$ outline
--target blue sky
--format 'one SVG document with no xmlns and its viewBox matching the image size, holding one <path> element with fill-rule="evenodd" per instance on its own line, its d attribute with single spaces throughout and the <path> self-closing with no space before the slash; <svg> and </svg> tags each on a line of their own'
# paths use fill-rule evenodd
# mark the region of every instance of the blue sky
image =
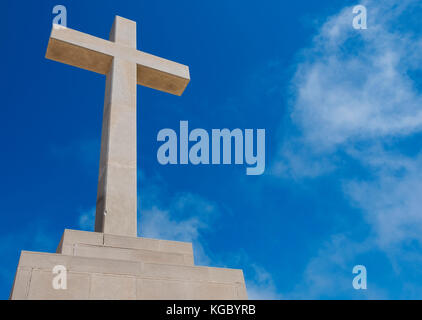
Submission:
<svg viewBox="0 0 422 320">
<path fill-rule="evenodd" d="M 363 1 L 368 11 L 368 30 L 354 30 L 352 25 L 354 1 L 103 1 L 8 1 L 3 4 L 2 31 L 1 124 L 0 193 L 2 222 L 0 226 L 0 298 L 8 298 L 21 249 L 54 252 L 64 228 L 93 230 L 93 213 L 95 208 L 105 76 L 44 59 L 53 17 L 52 8 L 58 4 L 66 5 L 68 27 L 107 39 L 115 14 L 137 21 L 138 49 L 188 65 L 192 78 L 183 96 L 178 97 L 138 86 L 138 158 L 139 228 L 141 236 L 194 242 L 196 264 L 243 268 L 250 298 L 287 299 L 406 299 L 422 298 L 422 153 L 422 59 L 419 53 L 422 48 L 421 2 L 404 0 Z M 180 120 L 188 120 L 191 128 L 266 129 L 266 172 L 260 176 L 247 176 L 242 165 L 160 165 L 156 159 L 158 130 L 165 128 L 178 129 Z M 367 266 L 368 290 L 354 290 L 352 269 L 357 264 Z"/>
</svg>

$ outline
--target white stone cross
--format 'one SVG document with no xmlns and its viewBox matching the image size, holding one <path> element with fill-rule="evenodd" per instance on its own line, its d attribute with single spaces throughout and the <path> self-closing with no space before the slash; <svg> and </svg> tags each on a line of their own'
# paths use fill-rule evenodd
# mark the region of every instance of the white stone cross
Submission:
<svg viewBox="0 0 422 320">
<path fill-rule="evenodd" d="M 106 75 L 106 84 L 104 104 L 98 189 L 96 207 L 95 231 L 118 235 L 137 236 L 137 184 L 136 119 L 136 100 L 137 84 L 181 96 L 190 79 L 189 70 L 187 66 L 154 56 L 143 52 L 136 49 L 136 22 L 117 16 L 110 33 L 109 41 L 70 29 L 54 25 L 50 37 L 46 54 L 46 58 Z"/>
</svg>

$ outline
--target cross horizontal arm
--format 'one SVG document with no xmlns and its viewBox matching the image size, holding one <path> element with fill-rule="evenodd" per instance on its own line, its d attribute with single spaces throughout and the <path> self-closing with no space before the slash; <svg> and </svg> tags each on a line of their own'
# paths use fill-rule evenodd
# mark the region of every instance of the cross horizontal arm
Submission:
<svg viewBox="0 0 422 320">
<path fill-rule="evenodd" d="M 168 60 L 128 47 L 74 30 L 68 28 L 58 27 L 53 27 L 49 41 L 46 54 L 46 58 L 102 74 L 106 74 L 109 70 L 113 57 L 118 57 L 136 63 L 137 67 L 137 84 L 145 86 L 162 91 L 177 95 L 181 95 L 186 87 L 190 79 L 189 70 L 187 66 Z"/>
</svg>

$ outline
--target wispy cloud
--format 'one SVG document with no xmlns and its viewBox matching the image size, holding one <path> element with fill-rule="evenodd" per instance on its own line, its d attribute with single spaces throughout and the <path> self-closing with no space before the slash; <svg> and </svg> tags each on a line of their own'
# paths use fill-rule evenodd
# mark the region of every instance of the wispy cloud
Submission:
<svg viewBox="0 0 422 320">
<path fill-rule="evenodd" d="M 201 264 L 210 264 L 210 259 L 204 249 L 206 242 L 203 234 L 209 229 L 211 224 L 220 216 L 220 209 L 218 205 L 209 200 L 204 198 L 199 195 L 187 192 L 179 193 L 162 197 L 168 193 L 162 180 L 159 185 L 152 179 L 148 179 L 148 182 L 144 180 L 138 203 L 139 212 L 138 227 L 138 232 L 141 236 L 161 239 L 192 242 L 196 253 L 195 258 L 196 263 Z"/>
<path fill-rule="evenodd" d="M 313 258 L 309 262 L 305 269 L 302 279 L 291 292 L 286 293 L 287 298 L 292 299 L 332 299 L 340 296 L 357 299 L 387 299 L 388 295 L 385 291 L 377 287 L 372 280 L 373 276 L 370 269 L 369 277 L 369 284 L 367 290 L 355 290 L 352 286 L 352 282 L 353 276 L 352 271 L 353 267 L 356 263 L 358 257 L 371 251 L 373 247 L 370 240 L 359 242 L 351 241 L 345 234 L 335 234 L 327 241 Z"/>
<path fill-rule="evenodd" d="M 373 227 L 377 238 L 377 242 L 381 247 L 386 248 L 404 241 L 417 240 L 422 244 L 422 214 L 421 210 L 422 202 L 420 195 L 422 192 L 422 154 L 415 159 L 403 158 L 396 156 L 392 158 L 382 154 L 378 154 L 373 156 L 372 162 L 382 161 L 383 165 L 379 168 L 374 181 L 350 181 L 345 184 L 345 190 L 352 200 L 355 205 L 364 210 L 366 219 Z"/>
<path fill-rule="evenodd" d="M 326 22 L 318 35 L 314 38 L 312 48 L 304 52 L 305 61 L 299 65 L 293 83 L 295 94 L 295 102 L 291 115 L 293 120 L 301 129 L 304 141 L 314 149 L 331 150 L 346 143 L 402 135 L 406 135 L 422 130 L 422 112 L 421 108 L 422 96 L 416 89 L 413 81 L 409 75 L 410 70 L 421 67 L 421 61 L 409 60 L 409 53 L 420 51 L 422 40 L 414 34 L 411 29 L 396 31 L 400 16 L 405 9 L 403 1 L 386 1 L 383 5 L 369 0 L 367 5 L 370 24 L 367 30 L 353 30 L 351 23 L 353 16 L 351 7 L 346 8 Z"/>
<path fill-rule="evenodd" d="M 364 252 L 376 249 L 386 252 L 392 261 L 400 261 L 412 255 L 412 261 L 421 261 L 417 249 L 422 243 L 422 215 L 420 210 L 422 201 L 418 195 L 422 190 L 421 173 L 422 165 L 421 155 L 409 155 L 399 151 L 400 143 L 422 131 L 422 97 L 420 80 L 412 76 L 416 70 L 422 70 L 422 59 L 416 54 L 422 49 L 422 30 L 411 20 L 405 20 L 410 14 L 421 16 L 422 10 L 421 2 L 389 0 L 381 2 L 369 1 L 364 2 L 368 10 L 368 30 L 355 30 L 352 26 L 353 15 L 351 7 L 344 8 L 341 12 L 327 19 L 314 38 L 309 48 L 302 51 L 292 83 L 292 102 L 290 112 L 291 135 L 280 145 L 279 154 L 272 168 L 272 173 L 277 177 L 312 178 L 332 173 L 349 161 L 357 162 L 369 174 L 364 178 L 344 175 L 339 183 L 352 204 L 362 212 L 362 216 L 372 229 L 365 241 L 357 243 L 349 236 L 334 236 L 329 242 L 309 263 L 297 291 L 308 297 L 318 298 L 331 293 L 335 290 L 342 291 L 342 282 L 350 290 L 350 265 L 345 264 Z M 384 296 L 379 289 L 376 294 L 367 297 Z"/>
<path fill-rule="evenodd" d="M 367 30 L 355 30 L 352 26 L 353 15 L 352 7 L 348 7 L 326 21 L 312 41 L 312 46 L 303 51 L 292 82 L 292 102 L 290 115 L 296 134 L 280 147 L 280 156 L 274 167 L 277 174 L 286 174 L 289 170 L 297 175 L 312 176 L 325 173 L 338 165 L 335 161 L 327 162 L 327 156 L 332 157 L 338 151 L 347 151 L 350 146 L 357 143 L 374 143 L 396 137 L 407 136 L 422 130 L 422 96 L 411 74 L 422 67 L 422 60 L 415 55 L 422 47 L 422 40 L 419 34 L 415 34 L 411 25 L 406 28 L 400 28 L 402 15 L 417 5 L 417 1 L 386 1 L 382 3 L 367 1 L 369 26 Z M 306 169 L 306 165 L 300 164 L 308 158 L 313 167 Z"/>
<path fill-rule="evenodd" d="M 281 297 L 271 275 L 266 269 L 255 262 L 244 252 L 210 252 L 206 238 L 206 233 L 211 232 L 215 224 L 222 215 L 223 209 L 214 202 L 197 194 L 186 192 L 170 195 L 167 190 L 165 181 L 158 176 L 148 177 L 140 171 L 138 175 L 142 182 L 139 202 L 140 216 L 138 229 L 141 236 L 169 240 L 187 241 L 193 243 L 195 260 L 195 264 L 201 265 L 227 267 L 231 268 L 236 266 L 243 269 L 249 297 L 251 299 L 280 299 Z"/>
<path fill-rule="evenodd" d="M 250 264 L 252 265 L 247 265 L 246 271 L 245 269 L 246 284 L 248 296 L 249 299 L 258 300 L 275 300 L 284 298 L 280 293 L 275 284 L 272 276 L 264 267 L 254 264 Z"/>
<path fill-rule="evenodd" d="M 352 28 L 352 8 L 348 7 L 327 20 L 313 40 L 312 46 L 303 52 L 303 61 L 298 66 L 292 84 L 295 96 L 290 118 L 300 132 L 280 148 L 281 157 L 275 162 L 276 173 L 290 172 L 305 176 L 316 176 L 335 169 L 338 163 L 348 157 L 358 160 L 366 169 L 370 170 L 375 178 L 369 181 L 346 181 L 346 192 L 354 202 L 368 213 L 368 220 L 375 225 L 380 233 L 401 239 L 401 226 L 408 224 L 419 230 L 422 226 L 416 209 L 420 201 L 411 191 L 422 189 L 422 183 L 418 182 L 417 175 L 420 164 L 420 157 L 415 158 L 407 157 L 397 152 L 386 152 L 395 142 L 394 138 L 403 138 L 422 131 L 422 95 L 414 81 L 409 75 L 414 69 L 422 69 L 422 61 L 412 54 L 422 47 L 421 35 L 413 32 L 411 26 L 406 29 L 399 28 L 403 13 L 416 6 L 416 1 L 387 1 L 382 3 L 367 1 L 369 25 L 368 30 L 356 30 Z M 417 232 L 409 231 L 411 235 L 417 236 Z M 338 156 L 343 151 L 343 157 Z M 381 231 L 383 224 L 385 232 Z"/>
</svg>

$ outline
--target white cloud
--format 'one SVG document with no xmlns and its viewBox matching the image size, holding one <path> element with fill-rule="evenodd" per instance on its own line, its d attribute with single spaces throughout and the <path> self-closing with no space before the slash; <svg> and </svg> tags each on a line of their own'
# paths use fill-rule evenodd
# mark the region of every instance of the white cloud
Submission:
<svg viewBox="0 0 422 320">
<path fill-rule="evenodd" d="M 204 236 L 209 230 L 210 226 L 220 215 L 221 208 L 215 203 L 197 194 L 186 192 L 171 194 L 168 192 L 166 183 L 160 176 L 148 177 L 140 171 L 137 176 L 141 178 L 140 193 L 138 203 L 139 216 L 138 221 L 138 236 L 170 240 L 192 242 L 195 253 L 195 263 L 201 265 L 208 265 L 212 262 L 206 252 L 206 248 L 207 244 Z"/>
<path fill-rule="evenodd" d="M 304 272 L 302 281 L 295 287 L 293 291 L 287 294 L 288 299 L 314 299 L 344 297 L 359 299 L 384 299 L 388 298 L 385 292 L 375 286 L 372 280 L 373 270 L 368 270 L 368 286 L 367 290 L 355 290 L 352 285 L 353 276 L 352 271 L 359 255 L 366 253 L 373 247 L 370 241 L 360 242 L 353 242 L 346 236 L 342 234 L 336 234 L 331 237 L 318 252 L 316 256 L 311 259 Z"/>
<path fill-rule="evenodd" d="M 298 153 L 302 157 L 315 157 L 319 158 L 330 155 L 352 143 L 373 141 L 412 134 L 422 129 L 422 97 L 409 73 L 422 68 L 422 59 L 414 54 L 422 49 L 422 39 L 410 29 L 396 31 L 403 12 L 417 1 L 387 1 L 383 3 L 368 1 L 368 30 L 355 30 L 352 26 L 353 15 L 352 7 L 348 7 L 326 21 L 312 41 L 312 46 L 301 53 L 301 61 L 298 65 L 291 85 L 292 91 L 291 122 L 299 132 L 293 142 L 285 143 L 280 147 L 280 156 L 275 164 L 276 172 L 280 174 L 290 169 L 296 174 L 305 176 L 326 173 L 327 170 L 303 170 L 303 165 L 295 165 L 299 160 L 292 156 Z M 324 161 L 319 167 L 327 167 Z"/>
<path fill-rule="evenodd" d="M 416 194 L 422 187 L 420 176 L 421 160 L 404 156 L 399 153 L 388 152 L 384 150 L 394 144 L 393 138 L 403 139 L 422 130 L 422 95 L 415 82 L 409 75 L 412 70 L 422 69 L 422 60 L 414 55 L 422 46 L 421 34 L 415 34 L 411 26 L 404 28 L 400 23 L 403 13 L 409 14 L 409 10 L 417 5 L 417 1 L 390 1 L 381 3 L 372 1 L 365 2 L 368 10 L 368 30 L 355 30 L 352 26 L 353 14 L 350 6 L 326 21 L 312 41 L 312 46 L 302 52 L 303 61 L 298 65 L 292 84 L 294 95 L 291 118 L 299 133 L 280 147 L 280 156 L 272 167 L 275 175 L 289 175 L 295 177 L 314 177 L 335 170 L 345 156 L 359 161 L 364 168 L 371 170 L 373 179 L 366 181 L 345 181 L 345 190 L 354 204 L 363 209 L 366 219 L 375 228 L 380 245 L 411 238 L 421 239 L 422 217 L 418 210 L 422 202 Z"/>
<path fill-rule="evenodd" d="M 377 238 L 377 242 L 381 247 L 386 248 L 404 241 L 417 240 L 422 244 L 422 200 L 420 196 L 422 193 L 422 155 L 415 159 L 402 158 L 396 157 L 391 158 L 382 155 L 374 156 L 371 162 L 380 162 L 384 165 L 379 170 L 374 181 L 355 181 L 347 182 L 345 186 L 345 191 L 351 198 L 356 206 L 360 207 L 364 210 L 367 221 L 372 225 Z"/>
<path fill-rule="evenodd" d="M 156 238 L 159 239 L 192 242 L 195 253 L 195 263 L 202 265 L 209 265 L 210 259 L 206 253 L 204 247 L 206 244 L 203 233 L 207 231 L 212 220 L 216 218 L 219 214 L 218 207 L 211 202 L 197 195 L 189 193 L 177 194 L 167 206 L 159 203 L 151 207 L 143 207 L 140 213 L 139 225 L 138 229 L 142 237 Z"/>
<path fill-rule="evenodd" d="M 160 177 L 147 177 L 141 173 L 138 175 L 143 177 L 138 203 L 138 210 L 140 211 L 139 228 L 143 236 L 154 236 L 158 237 L 167 236 L 174 240 L 191 241 L 198 238 L 200 230 L 206 230 L 211 222 L 220 216 L 220 209 L 217 204 L 197 194 L 186 192 L 181 192 L 169 194 L 166 184 Z M 185 227 L 179 227 L 182 223 Z"/>
<path fill-rule="evenodd" d="M 411 76 L 413 72 L 422 70 L 422 60 L 419 53 L 422 47 L 421 28 L 408 17 L 420 16 L 422 7 L 418 1 L 364 1 L 368 11 L 368 30 L 355 30 L 352 26 L 352 7 L 345 8 L 336 15 L 328 18 L 312 41 L 311 46 L 302 52 L 292 83 L 292 101 L 290 113 L 293 134 L 279 147 L 279 154 L 272 167 L 272 172 L 275 176 L 299 178 L 312 178 L 332 172 L 348 160 L 357 161 L 369 174 L 369 179 L 343 177 L 344 191 L 354 205 L 360 209 L 365 220 L 371 227 L 371 232 L 363 243 L 356 243 L 347 237 L 334 237 L 309 263 L 297 292 L 311 298 L 317 298 L 335 291 L 341 292 L 351 288 L 349 267 L 346 263 L 367 250 L 380 249 L 387 253 L 393 263 L 409 258 L 420 265 L 421 257 L 410 244 L 417 242 L 422 245 L 422 199 L 419 195 L 422 191 L 422 155 L 410 156 L 399 152 L 399 143 L 422 130 L 422 97 L 419 80 Z"/>
<path fill-rule="evenodd" d="M 307 146 L 299 139 L 293 137 L 290 141 L 283 144 L 280 148 L 277 161 L 273 164 L 269 171 L 272 175 L 286 177 L 295 179 L 299 179 L 304 177 L 313 178 L 329 173 L 336 169 L 336 166 L 333 154 L 325 154 L 320 152 L 316 152 Z"/>
<path fill-rule="evenodd" d="M 182 241 L 192 241 L 198 239 L 200 229 L 207 227 L 196 217 L 192 217 L 181 221 L 177 221 L 171 218 L 168 210 L 162 210 L 156 207 L 152 207 L 152 208 L 142 211 L 141 229 L 142 235 L 146 237 Z"/>
<path fill-rule="evenodd" d="M 246 283 L 248 298 L 254 300 L 271 300 L 282 299 L 283 297 L 278 291 L 275 285 L 271 274 L 261 266 L 255 264 L 250 265 L 250 270 L 248 274 L 250 273 L 250 277 L 246 279 Z"/>
<path fill-rule="evenodd" d="M 331 149 L 347 142 L 410 134 L 419 131 L 422 126 L 422 96 L 415 88 L 412 80 L 407 73 L 410 69 L 421 68 L 420 64 L 410 63 L 407 57 L 409 52 L 413 52 L 421 47 L 421 40 L 415 41 L 415 36 L 410 32 L 396 32 L 388 27 L 388 23 L 398 18 L 400 13 L 387 7 L 380 8 L 373 2 L 368 2 L 368 13 L 371 23 L 367 30 L 353 30 L 351 23 L 353 16 L 351 7 L 346 8 L 339 14 L 329 19 L 323 26 L 321 31 L 314 40 L 314 46 L 305 53 L 306 60 L 299 65 L 293 83 L 296 98 L 291 118 L 302 130 L 304 140 L 317 149 Z"/>
<path fill-rule="evenodd" d="M 251 260 L 250 256 L 243 252 L 210 252 L 206 239 L 206 233 L 213 232 L 213 227 L 222 215 L 222 208 L 215 203 L 199 195 L 187 192 L 169 195 L 164 181 L 159 177 L 148 178 L 142 173 L 137 175 L 143 179 L 138 207 L 140 210 L 139 229 L 141 236 L 161 239 L 193 242 L 195 265 L 202 265 L 232 268 L 236 266 L 243 268 L 249 299 L 281 299 L 280 295 L 269 272 Z"/>
</svg>

